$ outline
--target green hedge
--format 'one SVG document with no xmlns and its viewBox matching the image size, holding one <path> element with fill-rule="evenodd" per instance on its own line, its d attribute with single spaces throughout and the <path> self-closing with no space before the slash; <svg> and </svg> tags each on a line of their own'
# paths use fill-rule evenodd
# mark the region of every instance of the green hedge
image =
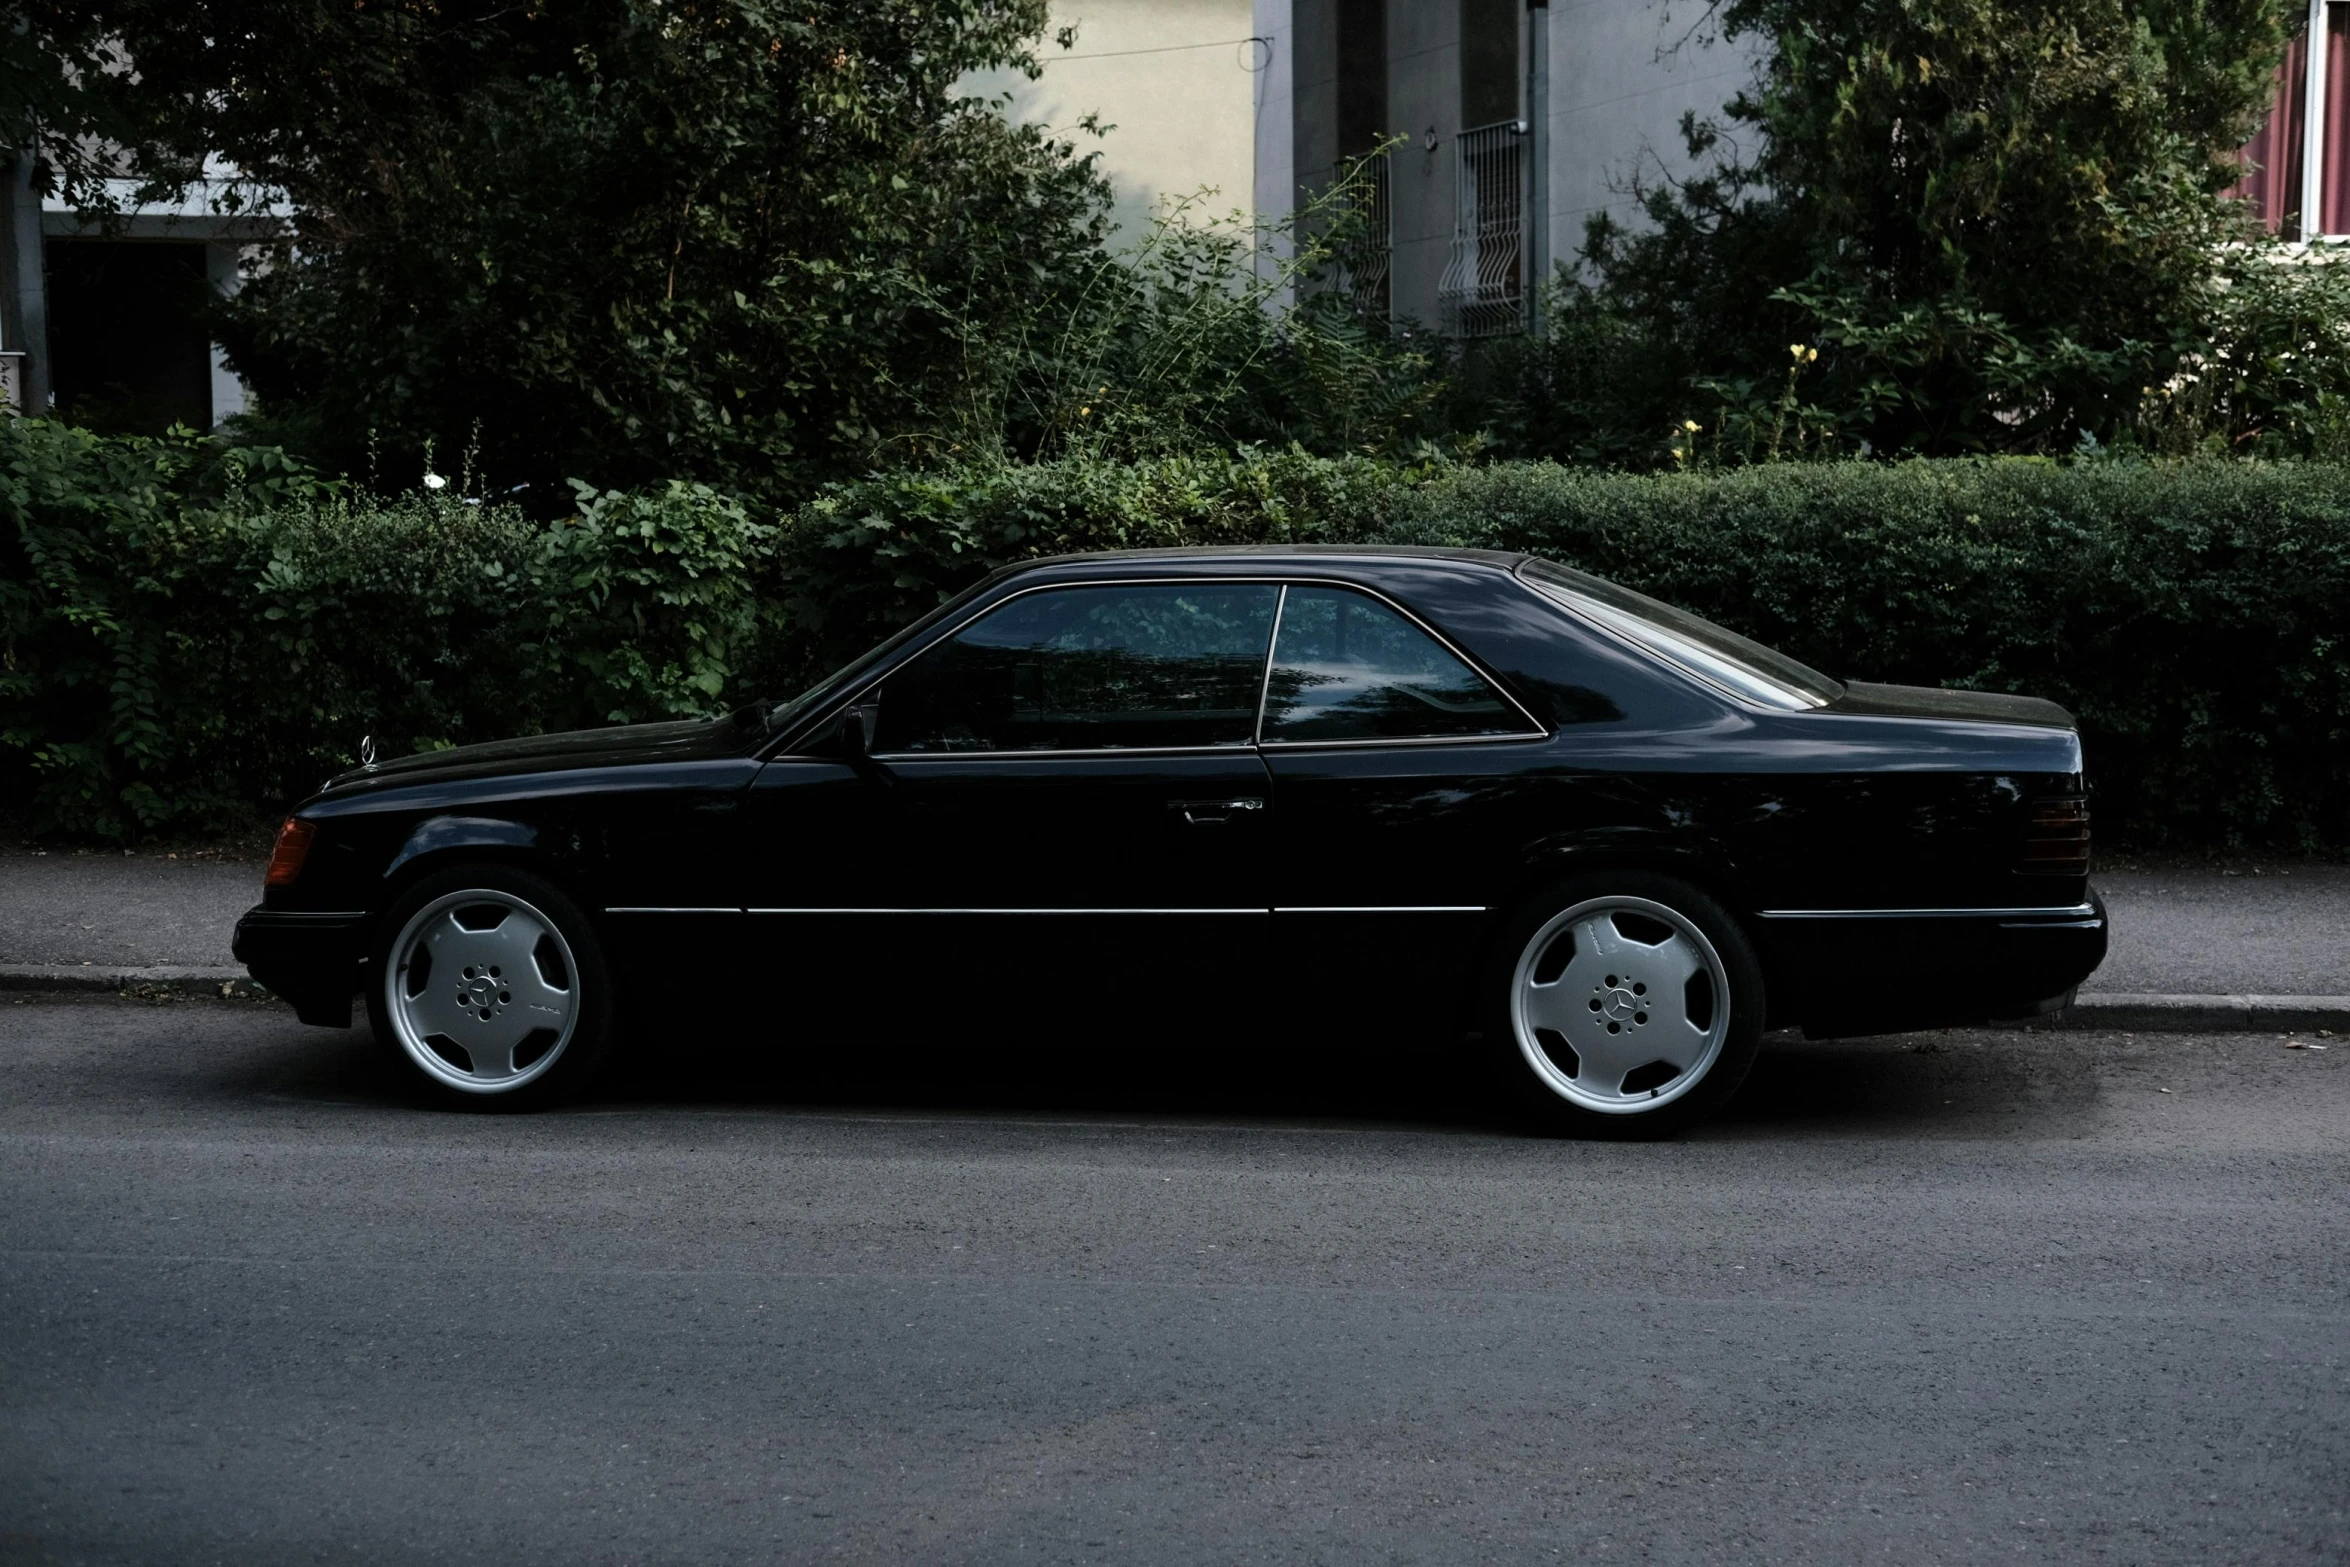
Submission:
<svg viewBox="0 0 2350 1567">
<path fill-rule="evenodd" d="M 2145 845 L 2255 845 L 2316 852 L 2350 848 L 2350 466 L 2310 463 L 2165 466 L 1962 460 L 1753 468 L 1719 475 L 1605 476 L 1524 464 L 1460 472 L 1407 494 L 1382 529 L 1389 540 L 1474 544 L 1544 553 L 1692 608 L 1841 677 L 2025 692 L 2064 702 L 2080 718 L 2106 840 Z"/>
<path fill-rule="evenodd" d="M 2078 465 L 1967 461 L 1762 467 L 1723 474 L 1614 475 L 1535 464 L 1415 467 L 1279 453 L 876 476 L 768 521 L 699 486 L 582 497 L 574 514 L 550 523 L 442 497 L 369 498 L 339 492 L 266 452 L 221 452 L 194 442 L 103 441 L 41 422 L 0 421 L 0 805 L 47 829 L 122 837 L 243 818 L 309 790 L 370 732 L 392 751 L 614 720 L 713 712 L 755 694 L 783 694 L 997 565 L 1042 554 L 1171 544 L 1375 540 L 1529 549 L 1600 572 L 1726 622 L 1843 676 L 2029 691 L 2062 700 L 2082 717 L 2107 842 L 2350 849 L 2350 468 L 2321 464 Z"/>
<path fill-rule="evenodd" d="M 675 484 L 648 495 L 583 495 L 573 517 L 542 527 L 513 509 L 424 494 L 388 500 L 349 495 L 268 450 L 223 450 L 191 440 L 103 439 L 55 423 L 0 418 L 0 807 L 40 830 L 118 839 L 249 822 L 351 764 L 364 733 L 393 753 L 552 728 L 699 714 L 727 701 L 736 658 L 758 638 L 752 569 L 774 533 L 707 489 Z"/>
</svg>

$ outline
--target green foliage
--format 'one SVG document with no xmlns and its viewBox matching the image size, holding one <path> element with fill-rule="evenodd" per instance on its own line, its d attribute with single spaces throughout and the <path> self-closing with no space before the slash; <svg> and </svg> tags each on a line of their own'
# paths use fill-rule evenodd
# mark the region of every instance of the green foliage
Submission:
<svg viewBox="0 0 2350 1567">
<path fill-rule="evenodd" d="M 1834 452 L 2069 452 L 2082 443 L 2143 444 L 2147 394 L 2218 360 L 2239 339 L 2289 338 L 2342 300 L 2332 268 L 2300 266 L 2254 231 L 2224 189 L 2240 174 L 2235 151 L 2258 125 L 2298 3 L 2258 0 L 1725 0 L 1720 25 L 1767 61 L 1756 85 L 1727 108 L 1736 136 L 1693 120 L 1687 126 L 1696 177 L 1646 185 L 1644 229 L 1593 224 L 1584 279 L 1567 281 L 1552 340 L 1529 353 L 1525 450 L 1635 464 L 1665 462 L 1692 419 L 1707 433 L 1689 458 L 1735 462 Z M 2350 358 L 2331 352 L 2284 367 L 2272 355 L 2231 358 L 2224 393 L 2193 410 L 2198 430 L 2232 449 L 2326 450 L 2350 384 Z M 1792 344 L 1820 349 L 1791 395 L 1783 383 Z M 1552 417 L 1538 395 L 1567 389 Z"/>
<path fill-rule="evenodd" d="M 336 490 L 269 451 L 227 452 L 189 440 L 104 440 L 45 421 L 0 421 L 0 805 L 46 828 L 121 838 L 236 819 L 303 795 L 372 733 L 391 752 L 611 721 L 714 715 L 752 697 L 786 695 L 1000 565 L 1059 553 L 1164 546 L 1336 542 L 1440 543 L 1535 551 L 1658 594 L 1845 677 L 2032 692 L 2066 702 L 2081 718 L 2106 841 L 2350 849 L 2350 464 L 1980 459 L 1813 463 L 1630 476 L 1533 463 L 1416 463 L 1262 450 L 1117 463 L 1080 455 L 1034 465 L 973 464 L 843 482 L 771 522 L 696 484 L 580 494 L 575 514 L 549 523 L 437 491 L 382 498 Z"/>
<path fill-rule="evenodd" d="M 1964 459 L 1897 463 L 1778 464 L 1722 473 L 1607 475 L 1531 463 L 1457 469 L 1400 495 L 1381 533 L 1390 540 L 1529 550 L 1582 567 L 1718 620 L 1841 677 L 2024 692 L 2063 701 L 2080 718 L 2107 839 L 2341 850 L 2350 839 L 2350 467 L 2316 463 L 2097 463 Z"/>
<path fill-rule="evenodd" d="M 1104 459 L 1150 458 L 1249 443 L 1296 446 L 1319 453 L 1400 454 L 1434 437 L 1450 371 L 1448 356 L 1359 313 L 1336 284 L 1345 254 L 1359 240 L 1372 162 L 1364 158 L 1326 190 L 1277 223 L 1255 226 L 1238 216 L 1206 222 L 1195 197 L 1165 207 L 1131 252 L 1098 258 L 1071 309 L 998 346 L 999 364 L 972 384 L 994 389 L 998 405 L 977 412 L 950 450 L 965 454 L 1010 453 L 1029 460 L 1075 455 Z"/>
<path fill-rule="evenodd" d="M 724 708 L 760 632 L 752 568 L 772 532 L 705 487 L 676 484 L 630 495 L 585 494 L 576 516 L 539 525 L 511 506 L 475 505 L 444 490 L 375 498 L 324 483 L 274 450 L 226 449 L 188 439 L 102 439 L 55 422 L 0 419 L 0 800 L 39 827 L 114 838 L 246 821 L 256 808 L 299 797 L 351 762 L 365 733 L 390 753 L 605 722 L 702 715 Z"/>
<path fill-rule="evenodd" d="M 1231 456 L 1171 456 L 1126 464 L 1075 456 L 1050 463 L 888 474 L 832 487 L 796 512 L 783 529 L 771 576 L 789 632 L 771 651 L 776 690 L 812 678 L 846 660 L 996 568 L 1027 559 L 1086 551 L 1341 540 L 1358 535 L 1385 511 L 1391 492 L 1428 472 L 1360 457 L 1318 458 L 1301 452 L 1245 449 Z"/>
<path fill-rule="evenodd" d="M 533 510 L 553 510 L 573 473 L 630 489 L 681 472 L 736 491 L 790 489 L 867 464 L 885 435 L 942 425 L 968 396 L 963 346 L 1065 308 L 1098 256 L 1106 188 L 1074 150 L 956 91 L 968 71 L 1024 64 L 1045 19 L 1044 0 L 717 0 L 689 6 L 646 0 L 531 7 L 467 0 L 429 6 L 352 5 L 331 0 L 104 0 L 98 9 L 136 71 L 108 78 L 109 92 L 153 147 L 214 155 L 241 170 L 243 199 L 280 201 L 290 216 L 217 329 L 260 396 L 268 430 L 336 468 L 359 472 L 370 431 L 392 452 L 458 448 L 478 428 L 483 470 L 498 487 L 533 484 Z"/>
</svg>

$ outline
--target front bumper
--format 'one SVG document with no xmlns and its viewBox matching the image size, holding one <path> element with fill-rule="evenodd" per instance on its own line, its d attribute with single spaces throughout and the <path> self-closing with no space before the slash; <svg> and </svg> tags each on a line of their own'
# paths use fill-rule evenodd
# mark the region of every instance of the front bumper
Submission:
<svg viewBox="0 0 2350 1567">
<path fill-rule="evenodd" d="M 2061 1008 L 2107 954 L 2108 922 L 2103 902 L 2092 891 L 2083 905 L 2059 909 L 1787 912 L 1763 915 L 1759 922 L 1771 975 L 1774 1024 L 1800 1024 L 1808 1037 L 1823 1038 L 1956 1026 L 2045 1015 Z"/>
<path fill-rule="evenodd" d="M 289 911 L 257 906 L 239 919 L 231 950 L 256 981 L 290 1002 L 303 1023 L 347 1028 L 351 1022 L 351 998 L 361 987 L 371 918 L 366 913 Z"/>
</svg>

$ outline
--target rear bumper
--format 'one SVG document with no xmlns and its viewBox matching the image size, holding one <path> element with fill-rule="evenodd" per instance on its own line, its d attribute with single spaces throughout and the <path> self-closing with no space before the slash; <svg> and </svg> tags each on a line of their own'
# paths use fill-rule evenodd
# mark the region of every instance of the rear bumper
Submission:
<svg viewBox="0 0 2350 1567">
<path fill-rule="evenodd" d="M 1800 1024 L 1810 1037 L 1833 1037 L 1954 1026 L 2043 1015 L 2060 1009 L 2107 954 L 2108 924 L 2103 902 L 2092 893 L 2083 905 L 2060 909 L 1772 911 L 1758 918 L 1772 981 L 1774 1024 Z"/>
<path fill-rule="evenodd" d="M 302 1022 L 327 1026 L 350 1027 L 350 1001 L 361 985 L 370 917 L 362 912 L 304 912 L 255 907 L 238 921 L 232 945 L 233 955 L 259 983 L 291 1003 Z"/>
</svg>

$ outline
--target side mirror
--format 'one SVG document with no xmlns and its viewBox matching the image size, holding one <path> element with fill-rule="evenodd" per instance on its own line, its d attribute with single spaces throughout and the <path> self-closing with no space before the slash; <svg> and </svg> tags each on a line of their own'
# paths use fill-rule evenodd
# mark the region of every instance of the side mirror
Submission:
<svg viewBox="0 0 2350 1567">
<path fill-rule="evenodd" d="M 839 732 L 839 743 L 843 755 L 852 762 L 866 760 L 870 753 L 871 729 L 878 710 L 868 703 L 849 707 L 844 713 Z"/>
</svg>

